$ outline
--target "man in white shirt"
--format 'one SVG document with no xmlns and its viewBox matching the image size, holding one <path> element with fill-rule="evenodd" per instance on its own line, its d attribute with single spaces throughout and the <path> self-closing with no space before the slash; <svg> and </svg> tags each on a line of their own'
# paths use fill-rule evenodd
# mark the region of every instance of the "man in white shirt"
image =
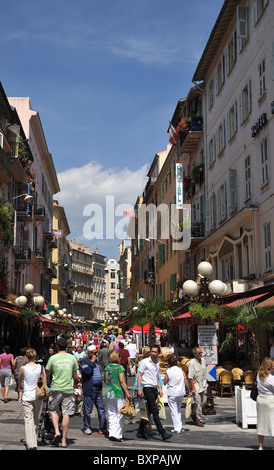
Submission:
<svg viewBox="0 0 274 470">
<path fill-rule="evenodd" d="M 154 422 L 163 440 L 165 441 L 173 435 L 166 432 L 159 417 L 158 407 L 156 401 L 157 401 L 158 393 L 162 398 L 163 394 L 159 378 L 160 361 L 158 360 L 159 348 L 156 344 L 150 348 L 150 357 L 142 360 L 139 365 L 139 370 L 137 382 L 138 382 L 138 396 L 142 399 L 144 398 L 147 402 L 148 412 L 152 414 Z M 148 437 L 144 430 L 139 426 L 138 437 L 143 437 L 147 439 Z"/>
<path fill-rule="evenodd" d="M 138 351 L 136 346 L 136 342 L 134 339 L 131 343 L 131 339 L 129 339 L 126 348 L 129 352 L 130 356 L 130 365 L 129 376 L 135 376 L 136 374 L 136 369 L 138 357 Z"/>
<path fill-rule="evenodd" d="M 197 426 L 203 427 L 204 425 L 202 418 L 202 409 L 206 402 L 207 381 L 206 376 L 206 363 L 204 358 L 202 358 L 202 352 L 199 347 L 195 347 L 192 351 L 194 358 L 189 361 L 188 374 L 188 379 L 190 380 L 192 388 L 192 394 L 194 398 L 194 408 L 192 416 L 193 420 L 196 422 Z"/>
</svg>

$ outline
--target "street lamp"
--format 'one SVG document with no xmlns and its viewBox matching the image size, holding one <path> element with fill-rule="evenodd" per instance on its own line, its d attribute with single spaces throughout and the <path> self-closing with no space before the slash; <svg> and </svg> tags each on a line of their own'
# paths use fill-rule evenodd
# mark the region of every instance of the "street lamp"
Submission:
<svg viewBox="0 0 274 470">
<path fill-rule="evenodd" d="M 49 315 L 50 315 L 52 319 L 61 320 L 62 318 L 66 318 L 67 316 L 66 312 L 67 312 L 65 308 L 64 307 L 61 311 L 59 304 L 55 304 L 54 307 L 54 311 L 51 311 Z"/>
<path fill-rule="evenodd" d="M 208 277 L 212 272 L 212 265 L 208 262 L 204 261 L 199 264 L 197 268 L 199 277 L 198 278 L 198 283 L 192 280 L 188 280 L 184 282 L 182 288 L 184 293 L 191 298 L 192 301 L 199 303 L 206 308 L 210 303 L 215 303 L 220 302 L 221 298 L 226 294 L 227 290 L 226 284 L 219 280 L 215 280 L 211 281 Z"/>
<path fill-rule="evenodd" d="M 33 196 L 29 194 L 20 194 L 20 195 L 13 197 L 12 200 L 22 197 L 24 197 L 24 201 L 27 202 L 31 202 L 33 200 Z"/>
<path fill-rule="evenodd" d="M 30 347 L 31 335 L 33 326 L 39 318 L 38 311 L 45 301 L 43 296 L 39 295 L 34 296 L 33 293 L 34 289 L 33 285 L 29 283 L 25 285 L 25 295 L 18 296 L 15 300 L 15 304 L 22 309 L 20 313 L 22 319 L 26 322 L 27 326 L 27 347 Z"/>
<path fill-rule="evenodd" d="M 16 305 L 20 307 L 25 307 L 31 309 L 35 308 L 36 307 L 41 307 L 44 303 L 44 297 L 40 295 L 33 296 L 34 286 L 31 284 L 26 284 L 24 290 L 25 288 L 25 294 L 27 295 L 22 295 L 16 298 L 15 301 Z"/>
</svg>

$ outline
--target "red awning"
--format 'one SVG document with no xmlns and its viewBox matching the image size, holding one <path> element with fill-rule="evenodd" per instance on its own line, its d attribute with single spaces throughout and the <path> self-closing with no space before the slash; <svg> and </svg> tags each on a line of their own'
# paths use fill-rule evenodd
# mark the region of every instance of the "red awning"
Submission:
<svg viewBox="0 0 274 470">
<path fill-rule="evenodd" d="M 230 303 L 222 305 L 225 306 L 232 306 L 232 307 L 236 306 L 240 306 L 247 303 L 257 300 L 257 299 L 270 294 L 269 293 L 269 292 L 250 297 L 238 299 Z"/>
<path fill-rule="evenodd" d="M 192 316 L 190 312 L 186 312 L 172 319 L 172 324 L 175 325 L 181 325 L 185 324 L 189 325 L 191 324 L 198 323 Z"/>
<path fill-rule="evenodd" d="M 142 331 L 142 327 L 140 326 L 136 326 L 132 328 L 130 328 L 130 330 L 131 332 L 136 333 L 141 333 Z M 143 326 L 143 332 L 145 333 L 149 333 L 149 330 L 150 324 L 148 323 Z M 157 334 L 161 334 L 162 332 L 162 331 L 159 327 L 155 327 L 155 333 Z"/>
<path fill-rule="evenodd" d="M 2 310 L 10 312 L 15 314 L 19 314 L 20 312 L 17 310 L 12 309 L 4 306 L 2 304 L 0 307 L 0 310 Z"/>
<path fill-rule="evenodd" d="M 272 296 L 267 299 L 260 302 L 259 301 L 259 305 L 260 307 L 269 306 L 273 306 L 273 311 L 274 309 L 274 296 Z"/>
</svg>

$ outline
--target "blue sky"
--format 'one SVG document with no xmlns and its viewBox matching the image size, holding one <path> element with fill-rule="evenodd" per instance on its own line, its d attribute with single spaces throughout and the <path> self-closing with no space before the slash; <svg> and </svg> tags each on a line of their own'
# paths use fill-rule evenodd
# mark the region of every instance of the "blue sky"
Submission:
<svg viewBox="0 0 274 470">
<path fill-rule="evenodd" d="M 49 150 L 53 157 L 62 192 L 55 196 L 59 203 L 64 205 L 71 231 L 71 237 L 90 245 L 93 250 L 96 245 L 105 256 L 118 256 L 117 247 L 119 240 L 85 240 L 83 236 L 83 226 L 86 220 L 82 213 L 87 204 L 94 203 L 105 207 L 106 194 L 115 197 L 115 206 L 124 203 L 131 207 L 145 186 L 147 168 L 158 151 L 165 149 L 168 143 L 167 128 L 178 100 L 187 94 L 192 85 L 192 78 L 203 50 L 223 4 L 223 0 L 198 0 L 194 3 L 186 0 L 81 0 L 77 2 L 70 0 L 15 0 L 1 5 L 0 27 L 1 57 L 0 79 L 7 96 L 29 96 L 33 107 L 40 115 Z"/>
</svg>

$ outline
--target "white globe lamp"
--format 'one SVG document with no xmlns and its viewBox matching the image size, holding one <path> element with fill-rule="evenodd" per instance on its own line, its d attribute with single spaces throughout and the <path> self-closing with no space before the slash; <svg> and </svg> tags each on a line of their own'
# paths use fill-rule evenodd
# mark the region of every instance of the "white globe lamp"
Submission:
<svg viewBox="0 0 274 470">
<path fill-rule="evenodd" d="M 183 291 L 188 295 L 195 296 L 197 295 L 199 291 L 199 287 L 197 283 L 195 281 L 191 280 L 186 280 L 188 281 L 185 281 L 182 287 Z"/>
<path fill-rule="evenodd" d="M 33 292 L 34 288 L 34 287 L 33 285 L 29 283 L 30 284 L 26 284 L 25 287 L 25 291 L 27 294 L 31 294 Z"/>
<path fill-rule="evenodd" d="M 212 271 L 212 265 L 208 262 L 204 261 L 200 263 L 197 268 L 199 274 L 203 275 L 201 276 L 207 277 L 211 275 Z"/>
<path fill-rule="evenodd" d="M 226 286 L 222 281 L 218 280 L 213 280 L 209 285 L 209 289 L 211 293 L 212 294 L 218 296 L 223 296 L 226 290 Z"/>
</svg>

